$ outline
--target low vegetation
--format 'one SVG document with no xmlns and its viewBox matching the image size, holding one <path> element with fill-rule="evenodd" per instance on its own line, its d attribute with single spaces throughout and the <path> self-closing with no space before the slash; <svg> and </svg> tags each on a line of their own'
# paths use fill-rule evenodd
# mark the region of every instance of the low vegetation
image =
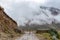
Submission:
<svg viewBox="0 0 60 40">
<path fill-rule="evenodd" d="M 42 37 L 42 39 L 47 40 L 58 40 L 56 39 L 60 40 L 60 32 L 55 31 L 57 30 L 50 29 L 49 32 L 41 33 L 36 33 L 37 37 L 40 38 Z M 55 36 L 57 38 L 52 37 Z"/>
</svg>

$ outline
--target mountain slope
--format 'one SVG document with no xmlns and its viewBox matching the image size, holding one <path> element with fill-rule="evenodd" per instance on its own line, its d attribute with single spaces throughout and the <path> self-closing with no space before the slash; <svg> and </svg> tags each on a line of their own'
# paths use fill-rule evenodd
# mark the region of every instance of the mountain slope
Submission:
<svg viewBox="0 0 60 40">
<path fill-rule="evenodd" d="M 8 33 L 12 34 L 10 33 L 15 33 L 15 29 L 17 29 L 17 23 L 5 13 L 3 8 L 1 6 L 0 9 L 0 31 L 3 32 Z"/>
<path fill-rule="evenodd" d="M 21 27 L 22 29 L 34 29 L 34 30 L 36 29 L 37 30 L 37 29 L 49 29 L 49 28 L 56 28 L 59 29 L 60 28 L 60 25 L 59 25 L 60 24 L 60 21 L 58 21 L 56 18 L 58 16 L 60 15 L 60 9 L 57 8 L 54 8 L 54 7 L 45 7 L 45 6 L 40 6 L 40 10 L 39 10 L 40 12 L 39 13 L 33 13 L 33 17 L 29 19 L 29 18 L 26 18 L 27 22 L 25 23 L 25 27 Z M 51 26 L 52 26 L 52 27 Z M 25 28 L 26 27 L 26 28 Z"/>
</svg>

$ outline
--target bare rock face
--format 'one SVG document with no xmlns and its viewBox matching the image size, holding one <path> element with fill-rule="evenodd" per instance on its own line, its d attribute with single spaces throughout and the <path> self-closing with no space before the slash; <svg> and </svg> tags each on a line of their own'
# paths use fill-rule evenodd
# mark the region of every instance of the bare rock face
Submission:
<svg viewBox="0 0 60 40">
<path fill-rule="evenodd" d="M 13 33 L 14 31 L 17 27 L 17 23 L 5 13 L 3 8 L 1 6 L 0 8 L 0 31 L 8 33 Z"/>
</svg>

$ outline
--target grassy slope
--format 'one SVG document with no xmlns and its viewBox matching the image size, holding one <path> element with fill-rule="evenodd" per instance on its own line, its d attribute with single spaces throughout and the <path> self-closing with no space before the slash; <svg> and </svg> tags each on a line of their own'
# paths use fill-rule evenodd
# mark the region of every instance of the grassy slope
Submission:
<svg viewBox="0 0 60 40">
<path fill-rule="evenodd" d="M 45 40 L 52 40 L 52 35 L 51 37 L 49 33 L 43 33 L 39 34 L 39 33 L 35 35 L 39 38 L 40 38 L 40 37 L 44 39 Z M 60 36 L 60 31 L 59 34 Z M 60 39 L 59 38 L 59 40 L 60 40 Z"/>
</svg>

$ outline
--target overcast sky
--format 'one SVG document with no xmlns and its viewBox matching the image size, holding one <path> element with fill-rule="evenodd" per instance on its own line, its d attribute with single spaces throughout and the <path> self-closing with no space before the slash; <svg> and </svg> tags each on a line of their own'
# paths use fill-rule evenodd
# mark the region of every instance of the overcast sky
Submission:
<svg viewBox="0 0 60 40">
<path fill-rule="evenodd" d="M 44 18 L 42 19 L 46 20 L 46 18 L 49 18 L 44 15 L 43 13 L 40 17 L 40 15 L 38 16 L 36 16 L 34 17 L 34 13 L 39 13 L 40 11 L 39 12 L 39 8 L 42 4 L 42 6 L 47 6 L 51 7 L 52 6 L 58 8 L 60 8 L 60 4 L 59 6 L 60 2 L 60 0 L 21 0 L 23 1 L 19 0 L 0 0 L 0 5 L 4 8 L 6 13 L 18 23 L 18 25 L 23 24 L 28 20 L 26 19 L 32 19 L 33 17 L 35 19 L 34 22 L 37 21 L 38 24 L 39 22 L 40 21 L 36 20 L 36 18 L 40 19 L 38 18 Z M 55 19 L 60 20 L 60 15 L 54 17 Z M 52 16 L 51 16 L 50 14 L 51 18 L 54 18 Z M 48 22 L 50 22 L 49 20 Z"/>
</svg>

